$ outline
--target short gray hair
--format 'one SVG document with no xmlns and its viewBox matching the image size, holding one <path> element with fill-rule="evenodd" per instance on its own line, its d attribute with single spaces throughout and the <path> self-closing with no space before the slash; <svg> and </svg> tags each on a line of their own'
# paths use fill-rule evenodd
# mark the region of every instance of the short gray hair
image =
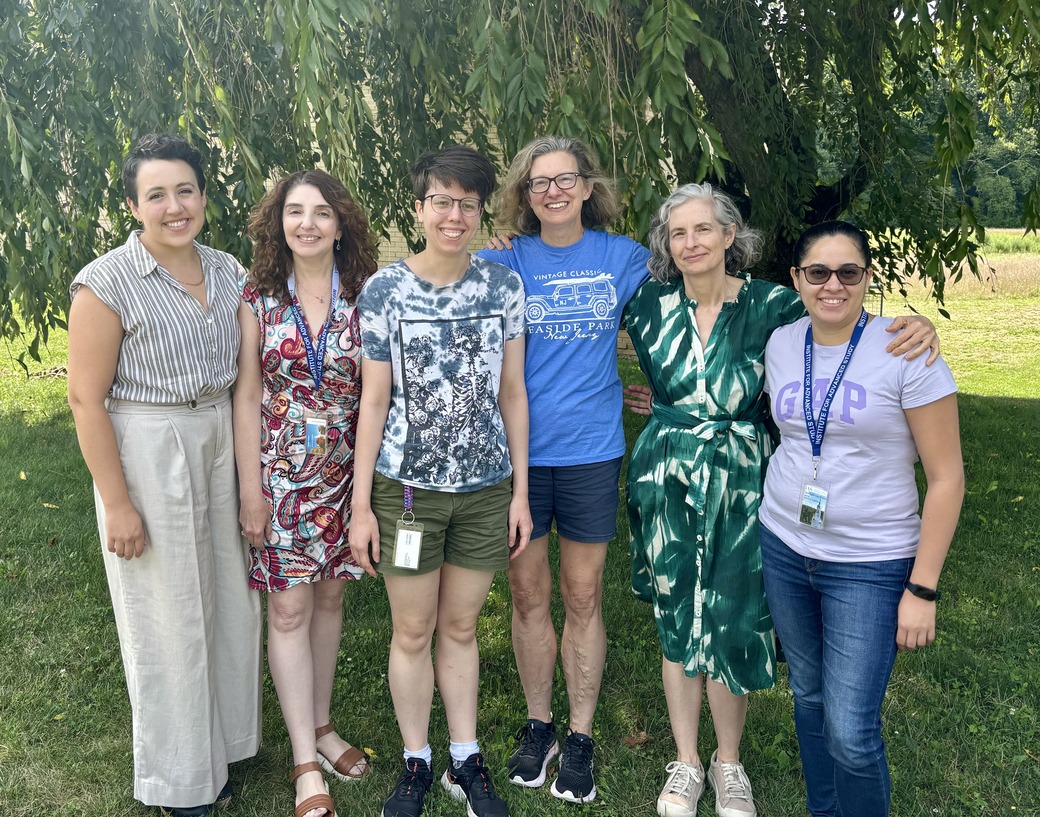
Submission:
<svg viewBox="0 0 1040 817">
<path fill-rule="evenodd" d="M 760 256 L 762 237 L 760 232 L 748 227 L 732 198 L 708 183 L 696 184 L 691 183 L 679 187 L 663 203 L 651 221 L 648 242 L 652 255 L 648 263 L 648 268 L 652 277 L 663 283 L 682 276 L 671 256 L 669 238 L 669 220 L 673 210 L 693 200 L 706 200 L 712 203 L 715 218 L 725 230 L 734 224 L 735 235 L 731 246 L 726 249 L 725 258 L 726 271 L 730 273 L 739 272 L 754 264 Z"/>
</svg>

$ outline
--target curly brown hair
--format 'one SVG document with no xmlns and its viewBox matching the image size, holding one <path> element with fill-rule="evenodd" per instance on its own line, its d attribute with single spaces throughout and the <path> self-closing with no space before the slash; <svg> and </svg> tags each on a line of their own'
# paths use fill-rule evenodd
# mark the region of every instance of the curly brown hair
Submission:
<svg viewBox="0 0 1040 817">
<path fill-rule="evenodd" d="M 342 234 L 333 255 L 340 274 L 340 285 L 349 302 L 353 303 L 365 281 L 377 270 L 377 247 L 367 218 L 342 183 L 325 171 L 315 169 L 294 173 L 280 180 L 263 198 L 250 215 L 248 231 L 254 245 L 254 261 L 249 273 L 249 281 L 262 293 L 279 298 L 285 305 L 290 302 L 287 281 L 292 269 L 292 254 L 285 240 L 282 223 L 284 205 L 289 192 L 299 185 L 311 185 L 318 189 L 325 200 L 335 211 Z"/>
</svg>

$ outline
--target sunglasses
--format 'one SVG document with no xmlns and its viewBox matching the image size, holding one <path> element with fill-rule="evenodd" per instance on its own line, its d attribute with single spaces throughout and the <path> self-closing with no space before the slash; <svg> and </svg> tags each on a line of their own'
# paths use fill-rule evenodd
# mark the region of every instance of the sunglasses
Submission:
<svg viewBox="0 0 1040 817">
<path fill-rule="evenodd" d="M 868 267 L 851 264 L 844 265 L 835 270 L 820 264 L 815 264 L 803 267 L 794 267 L 802 275 L 807 283 L 815 285 L 822 285 L 827 283 L 832 275 L 836 275 L 840 283 L 844 285 L 858 285 L 863 279 Z"/>
</svg>

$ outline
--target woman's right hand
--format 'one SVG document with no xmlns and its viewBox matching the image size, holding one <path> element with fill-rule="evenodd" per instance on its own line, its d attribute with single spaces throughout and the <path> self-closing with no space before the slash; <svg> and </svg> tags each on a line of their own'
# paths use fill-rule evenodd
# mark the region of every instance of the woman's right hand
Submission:
<svg viewBox="0 0 1040 817">
<path fill-rule="evenodd" d="M 147 544 L 143 520 L 129 499 L 125 504 L 105 508 L 106 548 L 119 558 L 129 560 L 142 555 Z"/>
<path fill-rule="evenodd" d="M 629 409 L 633 413 L 645 416 L 651 415 L 652 405 L 652 393 L 649 387 L 645 385 L 632 385 L 624 387 L 623 391 L 625 396 L 623 402 Z"/>
<path fill-rule="evenodd" d="M 354 507 L 352 512 L 349 529 L 348 540 L 352 553 L 352 557 L 356 564 L 372 577 L 376 577 L 377 573 L 374 566 L 380 561 L 379 531 L 377 519 L 371 509 Z"/>
<path fill-rule="evenodd" d="M 270 541 L 272 534 L 272 507 L 265 497 L 261 494 L 257 496 L 241 496 L 240 524 L 243 537 L 255 548 L 259 549 L 264 547 L 266 543 Z"/>
<path fill-rule="evenodd" d="M 490 238 L 487 243 L 486 249 L 499 251 L 512 249 L 512 244 L 511 239 L 517 235 L 513 232 L 507 232 Z"/>
</svg>

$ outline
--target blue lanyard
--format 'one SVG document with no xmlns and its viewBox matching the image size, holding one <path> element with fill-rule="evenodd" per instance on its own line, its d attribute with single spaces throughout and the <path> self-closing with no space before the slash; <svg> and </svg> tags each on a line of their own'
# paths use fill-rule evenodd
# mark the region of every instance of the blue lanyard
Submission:
<svg viewBox="0 0 1040 817">
<path fill-rule="evenodd" d="M 811 321 L 805 335 L 803 401 L 803 408 L 806 427 L 811 445 L 814 464 L 814 479 L 816 478 L 829 411 L 834 398 L 867 322 L 867 312 L 861 309 L 861 314 L 855 326 L 843 359 L 834 376 L 821 405 L 818 419 L 813 419 L 812 396 L 813 385 L 812 376 L 813 340 Z"/>
<path fill-rule="evenodd" d="M 334 265 L 332 273 L 331 293 L 329 311 L 320 331 L 316 348 L 311 338 L 309 329 L 295 296 L 295 272 L 291 273 L 287 282 L 287 286 L 291 299 L 291 306 L 296 324 L 305 348 L 309 370 L 315 383 L 315 389 L 320 388 L 323 375 L 327 340 L 332 316 L 336 305 L 340 280 L 338 270 Z"/>
</svg>

